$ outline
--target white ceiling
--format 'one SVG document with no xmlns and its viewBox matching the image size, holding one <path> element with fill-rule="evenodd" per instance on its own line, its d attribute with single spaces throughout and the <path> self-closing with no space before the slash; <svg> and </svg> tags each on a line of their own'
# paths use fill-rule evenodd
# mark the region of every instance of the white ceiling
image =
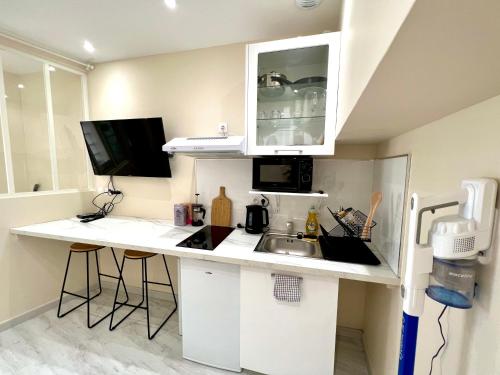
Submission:
<svg viewBox="0 0 500 375">
<path fill-rule="evenodd" d="M 266 40 L 338 30 L 341 5 L 341 0 L 324 0 L 317 8 L 306 10 L 298 8 L 293 0 L 177 0 L 178 7 L 173 11 L 169 10 L 161 0 L 0 0 L 0 30 L 23 39 L 87 62 L 102 62 L 155 54 L 257 40 Z M 85 39 L 91 41 L 96 49 L 93 56 L 83 50 L 82 45 Z"/>
</svg>

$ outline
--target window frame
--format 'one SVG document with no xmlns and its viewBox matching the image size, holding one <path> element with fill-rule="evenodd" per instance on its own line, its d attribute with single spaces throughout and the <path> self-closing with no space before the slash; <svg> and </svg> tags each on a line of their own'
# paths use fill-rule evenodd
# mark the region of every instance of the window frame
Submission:
<svg viewBox="0 0 500 375">
<path fill-rule="evenodd" d="M 81 107 L 84 121 L 88 121 L 90 117 L 89 114 L 87 73 L 66 66 L 59 63 L 12 48 L 0 44 L 0 49 L 26 57 L 42 63 L 43 65 L 43 75 L 48 133 L 48 142 L 51 170 L 52 189 L 36 192 L 17 192 L 15 187 L 10 134 L 5 93 L 4 73 L 2 59 L 0 55 L 0 133 L 2 138 L 7 189 L 7 193 L 0 193 L 0 197 L 16 195 L 44 195 L 63 192 L 91 191 L 95 189 L 95 185 L 93 171 L 88 154 L 85 147 L 84 150 L 86 164 L 87 188 L 78 188 L 60 189 L 59 182 L 54 115 L 52 97 L 53 99 L 49 66 L 80 76 L 81 98 Z"/>
</svg>

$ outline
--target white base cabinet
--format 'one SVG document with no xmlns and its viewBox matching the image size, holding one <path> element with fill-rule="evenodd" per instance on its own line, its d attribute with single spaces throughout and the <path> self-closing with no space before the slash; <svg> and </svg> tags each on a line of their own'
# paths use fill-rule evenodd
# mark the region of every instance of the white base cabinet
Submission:
<svg viewBox="0 0 500 375">
<path fill-rule="evenodd" d="M 246 267 L 241 267 L 240 273 L 241 301 L 240 312 L 241 366 L 246 369 L 272 375 L 302 375 L 306 374 L 323 375 L 333 375 L 334 369 L 338 293 L 338 279 L 285 272 L 279 273 L 303 277 L 301 288 L 302 295 L 300 303 L 289 303 L 277 301 L 273 296 L 274 280 L 271 270 Z"/>
<path fill-rule="evenodd" d="M 232 371 L 241 371 L 240 364 L 240 283 L 239 266 L 208 261 L 182 258 L 181 263 L 181 274 L 182 296 L 181 301 L 182 313 L 183 357 L 200 363 Z"/>
</svg>

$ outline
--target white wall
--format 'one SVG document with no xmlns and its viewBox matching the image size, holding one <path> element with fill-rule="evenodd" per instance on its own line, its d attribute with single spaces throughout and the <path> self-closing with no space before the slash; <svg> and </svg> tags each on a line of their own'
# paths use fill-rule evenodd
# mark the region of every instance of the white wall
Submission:
<svg viewBox="0 0 500 375">
<path fill-rule="evenodd" d="M 68 254 L 69 244 L 61 241 L 48 240 L 11 235 L 10 228 L 36 223 L 72 217 L 78 213 L 88 210 L 89 194 L 85 193 L 46 194 L 41 193 L 14 197 L 0 196 L 0 257 L 0 301 L 0 323 L 13 318 L 30 310 L 58 299 L 62 282 Z M 85 273 L 82 261 L 75 256 L 68 287 L 77 290 L 83 289 Z"/>
<path fill-rule="evenodd" d="M 339 100 L 336 132 L 339 133 L 389 47 L 415 1 L 411 0 L 345 0 L 343 4 L 341 23 L 341 44 Z"/>
<path fill-rule="evenodd" d="M 97 65 L 95 70 L 89 74 L 89 88 L 91 119 L 101 119 L 162 116 L 167 140 L 177 136 L 215 135 L 217 122 L 228 121 L 230 134 L 244 135 L 244 104 L 245 52 L 244 43 L 226 46 L 178 53 L 166 54 Z M 189 201 L 194 193 L 191 185 L 193 173 L 193 158 L 177 156 L 171 160 L 173 179 L 135 178 L 116 178 L 116 185 L 126 192 L 124 203 L 116 207 L 116 214 L 171 218 L 174 202 Z M 98 186 L 108 182 L 104 179 L 97 179 Z"/>
<path fill-rule="evenodd" d="M 323 190 L 329 194 L 328 198 L 318 198 L 279 196 L 279 207 L 275 196 L 267 195 L 270 200 L 269 210 L 271 227 L 280 230 L 285 230 L 285 222 L 290 220 L 294 222 L 296 231 L 305 231 L 305 223 L 309 209 L 313 204 L 318 209 L 320 221 L 326 229 L 332 229 L 337 224 L 325 207 L 329 207 L 333 210 L 337 210 L 341 205 L 345 207 L 354 207 L 365 212 L 369 211 L 369 198 L 372 190 L 373 170 L 373 160 L 347 160 L 315 159 L 314 164 L 313 191 Z M 200 202 L 206 205 L 208 214 L 210 212 L 212 199 L 219 195 L 219 186 L 226 186 L 226 194 L 233 202 L 233 225 L 240 223 L 245 224 L 246 205 L 260 203 L 261 195 L 252 195 L 248 193 L 252 188 L 252 159 L 229 159 L 225 160 L 209 159 L 201 159 L 196 161 L 196 181 L 197 191 L 200 195 Z M 209 214 L 206 221 L 210 222 Z"/>
<path fill-rule="evenodd" d="M 411 153 L 412 166 L 410 172 L 409 191 L 424 194 L 444 193 L 458 188 L 462 179 L 478 177 L 492 177 L 500 180 L 500 150 L 497 143 L 500 138 L 500 95 L 390 140 L 378 147 L 379 157 Z M 494 254 L 492 263 L 478 268 L 480 292 L 472 309 L 464 311 L 453 309 L 444 316 L 444 328 L 448 343 L 441 360 L 435 361 L 435 373 L 439 373 L 440 367 L 443 374 L 473 375 L 500 374 L 500 349 L 498 338 L 500 334 L 500 259 L 498 255 L 500 245 L 497 239 L 492 247 Z M 381 286 L 369 285 L 367 293 L 365 324 L 365 343 L 372 375 L 396 374 L 397 370 L 401 316 L 401 298 L 399 289 L 387 289 Z M 440 337 L 436 319 L 443 306 L 427 298 L 425 313 L 420 322 L 415 373 L 419 375 L 428 374 L 431 357 L 440 345 Z M 498 223 L 495 229 L 497 237 L 500 227 Z M 409 239 L 405 230 L 405 242 Z"/>
</svg>

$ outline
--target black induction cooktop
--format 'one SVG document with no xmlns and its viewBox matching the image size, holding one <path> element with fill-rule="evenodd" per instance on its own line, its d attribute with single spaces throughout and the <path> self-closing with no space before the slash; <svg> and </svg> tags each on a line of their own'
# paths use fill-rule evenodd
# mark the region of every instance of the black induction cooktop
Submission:
<svg viewBox="0 0 500 375">
<path fill-rule="evenodd" d="M 195 233 L 178 244 L 177 246 L 197 249 L 208 250 L 214 250 L 235 228 L 222 226 L 207 225 Z"/>
</svg>

